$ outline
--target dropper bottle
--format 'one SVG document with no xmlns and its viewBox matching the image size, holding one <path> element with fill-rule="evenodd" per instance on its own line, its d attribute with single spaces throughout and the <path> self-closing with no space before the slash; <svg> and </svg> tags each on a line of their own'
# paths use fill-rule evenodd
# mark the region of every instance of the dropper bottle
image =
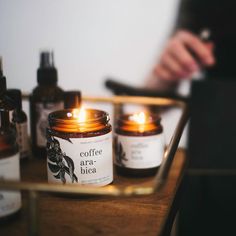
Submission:
<svg viewBox="0 0 236 236">
<path fill-rule="evenodd" d="M 29 146 L 27 121 L 27 117 L 26 113 L 22 110 L 22 95 L 20 90 L 18 89 L 8 89 L 7 92 L 8 96 L 13 99 L 13 100 L 15 104 L 15 108 L 12 114 L 12 122 L 15 124 L 17 133 L 17 141 L 19 146 L 20 154 L 20 160 L 24 160 L 28 158 L 29 158 L 30 153 Z"/>
</svg>

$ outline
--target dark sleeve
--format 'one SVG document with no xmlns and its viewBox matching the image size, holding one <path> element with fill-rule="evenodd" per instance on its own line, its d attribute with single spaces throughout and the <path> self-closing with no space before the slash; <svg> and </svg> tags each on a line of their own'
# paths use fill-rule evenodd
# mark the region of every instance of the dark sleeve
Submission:
<svg viewBox="0 0 236 236">
<path fill-rule="evenodd" d="M 207 10 L 209 6 L 209 4 L 208 4 L 202 0 L 181 0 L 179 6 L 178 13 L 174 30 L 174 32 L 178 29 L 185 29 L 197 34 L 203 28 L 207 27 L 206 24 L 206 20 Z"/>
</svg>

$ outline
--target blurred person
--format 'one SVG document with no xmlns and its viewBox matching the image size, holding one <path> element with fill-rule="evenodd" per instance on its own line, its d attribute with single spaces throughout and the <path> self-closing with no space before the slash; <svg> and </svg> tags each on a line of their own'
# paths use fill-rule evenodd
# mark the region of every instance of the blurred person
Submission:
<svg viewBox="0 0 236 236">
<path fill-rule="evenodd" d="M 236 50 L 236 13 L 236 2 L 232 0 L 181 0 L 176 25 L 172 34 L 166 44 L 157 64 L 154 69 L 152 78 L 148 82 L 148 87 L 156 90 L 165 91 L 176 91 L 178 86 L 182 81 L 191 80 L 195 74 L 204 68 L 204 76 L 206 80 L 231 81 L 236 80 L 236 64 L 235 60 Z M 236 179 L 235 175 L 224 176 L 220 175 L 204 176 L 199 175 L 194 176 L 188 175 L 187 182 L 182 202 L 180 206 L 179 223 L 178 227 L 180 236 L 190 236 L 200 235 L 204 236 L 219 235 L 236 235 L 236 229 L 234 225 L 236 208 L 236 191 L 235 189 Z M 209 29 L 211 33 L 211 39 L 207 42 L 203 41 L 199 36 L 199 32 L 205 28 Z M 223 158 L 232 158 L 232 157 L 221 157 Z M 215 161 L 220 163 L 220 159 Z"/>
<path fill-rule="evenodd" d="M 157 88 L 162 90 L 175 89 L 178 84 L 183 80 L 189 79 L 197 75 L 204 68 L 209 68 L 215 65 L 214 44 L 211 42 L 205 42 L 197 35 L 189 31 L 181 29 L 174 34 L 168 42 L 164 50 L 161 55 L 159 62 L 156 66 L 153 71 L 154 77 L 152 76 L 151 87 Z"/>
<path fill-rule="evenodd" d="M 206 73 L 204 77 L 209 78 L 230 80 L 236 76 L 235 64 L 234 60 L 236 53 L 236 30 L 234 27 L 234 23 L 236 23 L 236 16 L 235 12 L 236 2 L 233 0 L 181 0 L 176 25 L 170 38 L 166 44 L 158 62 L 153 71 L 153 76 L 148 82 L 148 87 L 163 90 L 171 90 L 175 89 L 179 82 L 187 79 L 191 79 L 194 74 L 203 68 Z M 209 43 L 202 41 L 199 35 L 202 29 L 209 29 L 211 34 Z"/>
</svg>

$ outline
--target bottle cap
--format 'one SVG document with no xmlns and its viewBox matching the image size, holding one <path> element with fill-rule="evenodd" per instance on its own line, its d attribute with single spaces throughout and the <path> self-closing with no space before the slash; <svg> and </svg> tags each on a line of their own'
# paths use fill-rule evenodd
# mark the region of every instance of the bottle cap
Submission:
<svg viewBox="0 0 236 236">
<path fill-rule="evenodd" d="M 65 109 L 74 108 L 79 108 L 81 103 L 81 92 L 79 91 L 67 91 L 65 92 L 64 93 L 64 107 Z"/>
<path fill-rule="evenodd" d="M 40 55 L 40 66 L 37 71 L 37 80 L 40 85 L 52 85 L 57 83 L 57 71 L 55 67 L 54 66 L 54 57 L 53 52 L 46 51 L 42 51 Z"/>
<path fill-rule="evenodd" d="M 22 95 L 20 90 L 18 89 L 8 89 L 6 94 L 7 94 L 8 97 L 14 102 L 16 110 L 17 109 L 22 109 Z"/>
</svg>

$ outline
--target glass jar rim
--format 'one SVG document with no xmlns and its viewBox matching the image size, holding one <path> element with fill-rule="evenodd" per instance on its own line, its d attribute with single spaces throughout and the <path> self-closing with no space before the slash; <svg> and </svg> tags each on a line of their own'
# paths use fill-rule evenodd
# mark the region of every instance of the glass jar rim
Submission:
<svg viewBox="0 0 236 236">
<path fill-rule="evenodd" d="M 84 121 L 79 121 L 78 118 L 73 116 L 73 115 L 69 116 L 68 114 L 72 114 L 73 110 L 76 110 L 74 109 L 64 109 L 62 110 L 54 111 L 49 114 L 48 119 L 50 128 L 58 130 L 60 130 L 60 128 L 70 131 L 75 132 L 87 132 L 93 130 L 100 129 L 101 127 L 106 125 L 110 120 L 110 118 L 107 112 L 101 110 L 93 109 L 85 109 L 86 115 L 87 113 L 86 120 Z"/>
<path fill-rule="evenodd" d="M 142 135 L 140 136 L 146 135 L 150 135 L 150 133 L 158 133 L 162 132 L 163 128 L 160 121 L 161 121 L 161 117 L 157 114 L 153 113 L 149 113 L 145 112 L 146 116 L 148 116 L 148 119 L 145 119 L 145 122 L 141 123 L 139 123 L 136 121 L 129 118 L 135 114 L 124 114 L 119 117 L 116 124 L 116 132 L 119 133 L 131 134 L 135 136 L 138 135 Z"/>
<path fill-rule="evenodd" d="M 124 124 L 129 125 L 139 125 L 139 124 L 130 119 L 129 118 L 135 114 L 130 113 L 126 113 L 126 114 L 121 115 L 118 119 L 117 121 L 118 125 Z M 145 123 L 143 124 L 155 124 L 160 125 L 161 121 L 161 117 L 157 114 L 147 113 L 145 111 L 145 113 L 148 117 L 150 119 L 145 120 Z"/>
</svg>

